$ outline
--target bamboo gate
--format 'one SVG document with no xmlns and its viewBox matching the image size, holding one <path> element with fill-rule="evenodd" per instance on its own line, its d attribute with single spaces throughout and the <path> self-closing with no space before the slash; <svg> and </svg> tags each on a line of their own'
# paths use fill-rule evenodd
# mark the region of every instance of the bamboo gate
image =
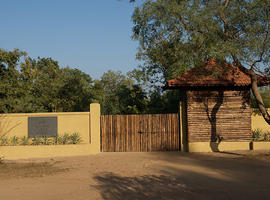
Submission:
<svg viewBox="0 0 270 200">
<path fill-rule="evenodd" d="M 135 152 L 158 151 L 179 151 L 180 149 L 179 119 L 177 112 L 173 114 L 151 114 L 129 115 L 101 115 L 101 152 Z"/>
</svg>

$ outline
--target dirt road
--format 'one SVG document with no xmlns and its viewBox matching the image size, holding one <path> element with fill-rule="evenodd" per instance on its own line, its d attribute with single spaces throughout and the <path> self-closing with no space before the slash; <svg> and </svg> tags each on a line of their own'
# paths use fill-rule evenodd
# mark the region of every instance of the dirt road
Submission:
<svg viewBox="0 0 270 200">
<path fill-rule="evenodd" d="M 45 200 L 93 200 L 97 199 L 112 200 L 117 199 L 126 200 L 130 199 L 134 200 L 139 199 L 166 199 L 170 200 L 193 199 L 211 199 L 215 200 L 230 199 L 270 199 L 270 153 L 264 152 L 257 153 L 251 152 L 225 153 L 203 153 L 197 154 L 173 152 L 161 152 L 157 153 L 102 153 L 95 155 L 80 157 L 73 157 L 42 159 L 22 160 L 14 162 L 8 161 L 4 164 L 0 164 L 0 200 L 28 200 L 32 199 Z"/>
</svg>

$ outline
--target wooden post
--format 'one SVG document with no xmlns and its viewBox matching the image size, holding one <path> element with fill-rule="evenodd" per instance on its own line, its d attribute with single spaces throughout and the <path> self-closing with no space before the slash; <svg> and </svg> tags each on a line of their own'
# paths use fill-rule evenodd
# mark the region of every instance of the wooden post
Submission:
<svg viewBox="0 0 270 200">
<path fill-rule="evenodd" d="M 179 102 L 179 119 L 180 125 L 179 129 L 180 133 L 180 139 L 181 151 L 186 152 L 188 152 L 188 148 L 187 135 L 187 121 L 186 104 L 185 100 L 183 100 Z"/>
</svg>

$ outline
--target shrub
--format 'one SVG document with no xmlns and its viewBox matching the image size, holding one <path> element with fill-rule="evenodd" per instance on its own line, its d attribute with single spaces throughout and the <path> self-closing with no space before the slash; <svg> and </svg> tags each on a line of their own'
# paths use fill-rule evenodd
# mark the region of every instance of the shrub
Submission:
<svg viewBox="0 0 270 200">
<path fill-rule="evenodd" d="M 34 137 L 32 140 L 32 145 L 38 145 L 42 144 L 42 138 L 40 137 Z"/>
<path fill-rule="evenodd" d="M 265 131 L 267 132 L 262 131 L 262 129 L 256 129 L 252 131 L 253 139 L 255 141 L 270 141 L 270 131 Z"/>
<path fill-rule="evenodd" d="M 9 144 L 9 140 L 8 137 L 4 136 L 2 137 L 1 138 L 0 145 L 3 146 L 7 146 Z"/>
<path fill-rule="evenodd" d="M 80 137 L 79 133 L 76 132 L 71 135 L 70 136 L 71 144 L 77 144 L 81 142 L 81 135 Z"/>
<path fill-rule="evenodd" d="M 266 131 L 268 132 L 265 132 L 264 139 L 266 141 L 270 141 L 270 131 Z"/>
<path fill-rule="evenodd" d="M 24 135 L 21 139 L 21 145 L 29 145 L 29 138 L 25 136 Z"/>
<path fill-rule="evenodd" d="M 17 136 L 13 136 L 11 139 L 11 145 L 15 146 L 19 144 L 19 138 Z"/>
<path fill-rule="evenodd" d="M 45 136 L 43 137 L 42 137 L 41 141 L 42 139 L 42 144 L 46 145 L 50 145 L 52 142 L 50 138 Z"/>
<path fill-rule="evenodd" d="M 60 136 L 53 137 L 49 137 L 43 136 L 45 137 L 39 137 L 29 138 L 25 136 L 24 136 L 21 138 L 14 136 L 13 137 L 9 139 L 9 138 L 4 136 L 0 138 L 0 144 L 1 146 L 14 145 L 12 146 L 19 145 L 47 145 L 56 144 L 54 145 L 61 144 L 77 144 L 81 142 L 81 137 L 79 133 L 76 132 L 72 134 L 65 133 L 64 135 Z"/>
<path fill-rule="evenodd" d="M 70 135 L 67 133 L 65 133 L 62 137 L 62 144 L 69 144 L 70 142 Z"/>
</svg>

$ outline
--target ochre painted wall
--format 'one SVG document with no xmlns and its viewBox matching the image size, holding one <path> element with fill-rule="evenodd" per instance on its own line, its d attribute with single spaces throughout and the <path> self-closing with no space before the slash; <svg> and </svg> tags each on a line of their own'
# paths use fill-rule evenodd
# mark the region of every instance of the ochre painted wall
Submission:
<svg viewBox="0 0 270 200">
<path fill-rule="evenodd" d="M 270 131 L 270 125 L 267 124 L 260 113 L 259 112 L 258 110 L 254 109 L 252 113 L 252 130 L 259 129 L 263 130 L 264 131 Z M 270 112 L 270 109 L 268 109 L 268 112 Z"/>
<path fill-rule="evenodd" d="M 28 136 L 28 117 L 46 117 L 57 116 L 58 122 L 58 135 L 62 135 L 66 133 L 71 134 L 75 132 L 78 132 L 82 138 L 82 143 L 89 143 L 89 142 L 90 114 L 89 112 L 68 112 L 66 113 L 43 113 L 9 114 L 4 114 L 0 115 L 0 135 L 4 134 L 8 137 L 17 136 L 19 137 Z"/>
<path fill-rule="evenodd" d="M 69 145 L 49 145 L 27 146 L 0 146 L 0 157 L 2 156 L 6 159 L 22 159 L 40 157 L 65 156 L 73 156 L 93 154 L 100 152 L 100 106 L 98 103 L 90 104 L 90 112 L 79 112 L 57 113 L 41 113 L 19 114 L 4 114 L 0 116 L 0 135 L 4 134 L 8 137 L 17 136 L 19 137 L 28 136 L 28 117 L 44 117 L 57 116 L 58 120 L 58 131 L 59 135 L 63 135 L 65 133 L 71 134 L 75 132 L 78 132 L 82 138 L 82 144 Z"/>
</svg>

